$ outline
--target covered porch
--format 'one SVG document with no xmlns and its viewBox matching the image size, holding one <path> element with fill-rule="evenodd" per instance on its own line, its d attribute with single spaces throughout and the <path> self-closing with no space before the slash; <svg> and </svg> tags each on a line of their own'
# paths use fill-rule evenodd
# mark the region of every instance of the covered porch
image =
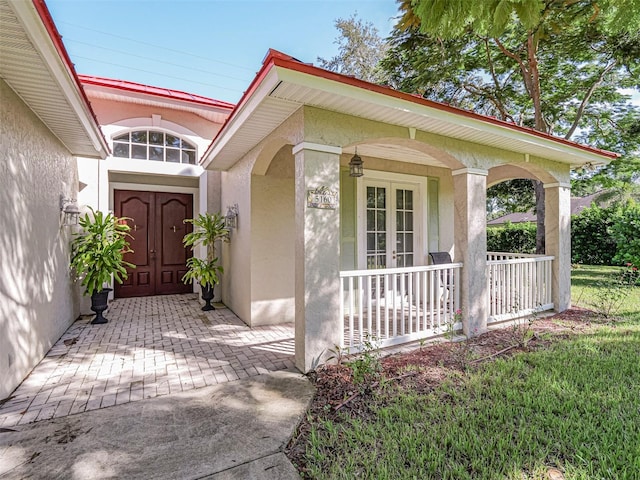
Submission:
<svg viewBox="0 0 640 480">
<path fill-rule="evenodd" d="M 294 321 L 296 366 L 305 373 L 325 361 L 337 346 L 357 350 L 368 337 L 389 345 L 426 338 L 460 327 L 467 336 L 481 334 L 489 324 L 541 309 L 565 310 L 570 304 L 570 173 L 572 166 L 609 160 L 605 153 L 499 121 L 313 67 L 278 52 L 270 51 L 257 77 L 203 157 L 203 167 L 222 171 L 222 207 L 237 206 L 237 224 L 223 250 L 222 301 L 250 326 Z M 543 182 L 546 194 L 546 255 L 542 257 L 519 257 L 509 254 L 489 255 L 486 244 L 486 190 L 489 185 L 513 178 L 532 178 Z M 430 265 L 429 252 L 447 252 L 453 261 L 446 265 Z M 356 153 L 364 162 L 363 176 L 353 176 L 349 164 Z"/>
</svg>

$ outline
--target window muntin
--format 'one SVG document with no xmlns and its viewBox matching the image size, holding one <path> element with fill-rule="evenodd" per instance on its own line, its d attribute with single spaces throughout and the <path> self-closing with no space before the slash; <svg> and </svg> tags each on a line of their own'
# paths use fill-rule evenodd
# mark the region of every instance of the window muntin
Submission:
<svg viewBox="0 0 640 480">
<path fill-rule="evenodd" d="M 160 131 L 150 130 L 139 130 L 126 133 L 113 138 L 113 157 L 124 158 L 139 159 L 168 162 L 173 163 L 183 163 L 195 165 L 196 161 L 196 150 L 195 146 L 177 136 Z"/>
</svg>

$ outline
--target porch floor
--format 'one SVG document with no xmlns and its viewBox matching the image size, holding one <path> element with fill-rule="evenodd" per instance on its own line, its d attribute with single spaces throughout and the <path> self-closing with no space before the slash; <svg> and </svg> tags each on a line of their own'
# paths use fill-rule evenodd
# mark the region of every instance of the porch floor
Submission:
<svg viewBox="0 0 640 480">
<path fill-rule="evenodd" d="M 294 325 L 290 324 L 249 328 L 226 307 L 203 313 L 194 294 L 119 299 L 112 301 L 104 316 L 110 321 L 103 325 L 91 325 L 89 315 L 75 321 L 0 409 L 0 427 L 9 427 L 179 392 L 236 380 L 272 371 L 294 368 Z"/>
</svg>

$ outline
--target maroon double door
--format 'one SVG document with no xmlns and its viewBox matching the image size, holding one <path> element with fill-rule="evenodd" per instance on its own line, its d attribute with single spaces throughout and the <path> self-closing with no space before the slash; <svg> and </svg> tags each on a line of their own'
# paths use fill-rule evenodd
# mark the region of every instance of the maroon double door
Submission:
<svg viewBox="0 0 640 480">
<path fill-rule="evenodd" d="M 185 249 L 182 242 L 183 236 L 193 230 L 191 224 L 184 224 L 184 219 L 193 217 L 193 196 L 189 194 L 139 191 L 114 190 L 115 216 L 129 218 L 127 222 L 131 229 L 130 245 L 133 252 L 126 255 L 125 260 L 137 266 L 135 269 L 127 269 L 128 277 L 121 285 L 116 283 L 114 292 L 116 297 L 150 296 L 148 295 L 187 293 L 192 291 L 192 286 L 184 284 L 181 279 L 186 271 L 186 261 L 192 254 L 190 249 Z"/>
</svg>

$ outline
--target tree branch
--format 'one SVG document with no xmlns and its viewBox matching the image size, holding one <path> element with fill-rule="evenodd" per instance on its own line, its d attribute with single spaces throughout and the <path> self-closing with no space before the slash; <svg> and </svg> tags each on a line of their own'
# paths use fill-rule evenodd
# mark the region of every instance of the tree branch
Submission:
<svg viewBox="0 0 640 480">
<path fill-rule="evenodd" d="M 570 128 L 565 136 L 565 139 L 570 139 L 574 133 L 577 128 L 582 117 L 585 109 L 591 97 L 597 88 L 602 82 L 607 74 L 615 67 L 617 63 L 615 59 L 611 63 L 606 66 L 602 71 L 595 82 L 590 86 L 582 100 L 576 114 L 576 117 Z"/>
</svg>

